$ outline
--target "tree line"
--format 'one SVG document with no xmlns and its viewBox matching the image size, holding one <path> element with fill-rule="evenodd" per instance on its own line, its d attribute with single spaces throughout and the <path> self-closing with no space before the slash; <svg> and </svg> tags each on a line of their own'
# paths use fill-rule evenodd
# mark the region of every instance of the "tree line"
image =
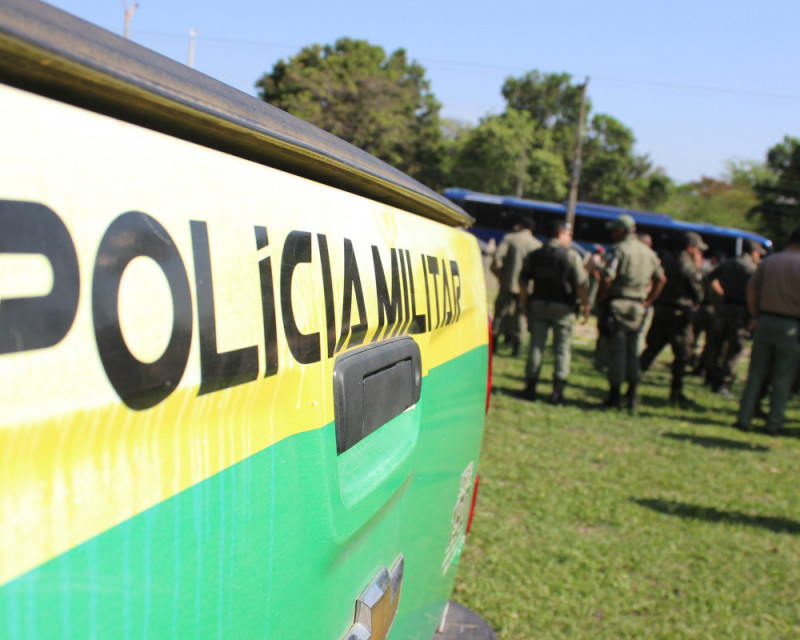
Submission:
<svg viewBox="0 0 800 640">
<path fill-rule="evenodd" d="M 542 73 L 534 69 L 519 77 L 508 77 L 500 90 L 506 102 L 503 113 L 482 117 L 477 125 L 441 119 L 441 107 L 431 90 L 424 68 L 399 49 L 388 55 L 382 48 L 366 41 L 343 38 L 330 45 L 310 45 L 288 60 L 280 60 L 256 82 L 260 98 L 332 133 L 400 169 L 435 190 L 456 186 L 482 192 L 557 202 L 566 200 L 572 176 L 583 87 L 567 73 Z M 632 130 L 610 115 L 592 112 L 590 99 L 586 100 L 581 175 L 577 196 L 582 201 L 660 211 L 684 220 L 712 223 L 754 231 L 771 238 L 779 248 L 800 222 L 800 139 L 788 136 L 767 151 L 765 162 L 731 162 L 721 179 L 704 178 L 687 184 L 676 184 L 662 169 L 654 167 L 648 156 L 634 153 L 635 138 Z"/>
</svg>

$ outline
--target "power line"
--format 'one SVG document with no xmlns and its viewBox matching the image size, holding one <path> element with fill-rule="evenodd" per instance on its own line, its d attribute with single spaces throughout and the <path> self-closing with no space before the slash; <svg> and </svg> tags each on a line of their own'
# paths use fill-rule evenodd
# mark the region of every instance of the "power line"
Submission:
<svg viewBox="0 0 800 640">
<path fill-rule="evenodd" d="M 735 97 L 765 99 L 796 102 L 800 101 L 800 95 L 786 94 L 781 94 L 717 87 L 650 81 L 635 80 L 606 76 L 598 76 L 598 79 L 608 82 L 615 82 L 625 84 L 631 84 L 642 87 L 650 87 L 660 89 L 674 90 L 682 92 L 698 92 Z"/>
<path fill-rule="evenodd" d="M 753 99 L 792 103 L 800 103 L 800 94 L 788 94 L 678 83 L 674 83 L 592 74 L 578 74 L 567 72 L 573 77 L 577 75 L 592 76 L 595 84 L 612 83 L 627 85 L 638 90 L 645 89 L 660 91 L 668 91 L 686 94 L 704 94 L 714 97 L 725 97 L 749 100 Z M 203 36 L 197 38 L 198 45 L 209 45 L 224 49 L 277 50 L 292 50 L 298 52 L 309 44 L 302 45 L 241 39 Z M 499 72 L 511 74 L 524 74 L 531 70 L 526 68 L 485 63 L 428 58 L 414 58 L 424 65 L 448 66 L 472 72 Z M 185 35 L 165 32 L 137 31 L 140 37 L 154 38 L 184 43 L 188 40 Z"/>
<path fill-rule="evenodd" d="M 197 40 L 202 43 L 216 45 L 220 48 L 238 48 L 247 47 L 263 49 L 289 49 L 299 51 L 304 47 L 310 45 L 302 45 L 283 43 L 279 43 L 233 38 L 227 38 L 203 36 L 198 36 Z M 188 39 L 186 35 L 176 33 L 153 31 L 140 31 L 136 33 L 142 37 L 184 42 Z"/>
</svg>

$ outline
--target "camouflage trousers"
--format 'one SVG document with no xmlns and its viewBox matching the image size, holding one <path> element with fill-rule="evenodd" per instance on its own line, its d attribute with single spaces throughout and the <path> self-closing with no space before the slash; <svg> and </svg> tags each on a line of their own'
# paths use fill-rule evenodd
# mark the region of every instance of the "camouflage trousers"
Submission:
<svg viewBox="0 0 800 640">
<path fill-rule="evenodd" d="M 800 322 L 792 319 L 762 314 L 755 331 L 752 352 L 745 389 L 742 396 L 737 419 L 737 423 L 744 426 L 750 426 L 761 391 L 767 381 L 771 381 L 770 408 L 766 423 L 767 431 L 778 431 L 783 427 L 785 410 L 791 391 L 792 382 L 800 362 L 800 342 L 797 337 L 800 332 Z"/>
<path fill-rule="evenodd" d="M 616 299 L 610 302 L 609 307 L 615 321 L 613 330 L 607 338 L 608 348 L 608 369 L 607 376 L 610 385 L 617 386 L 626 381 L 630 384 L 638 384 L 641 378 L 641 374 L 639 358 L 639 334 L 645 315 L 646 309 L 642 303 L 636 300 Z"/>
<path fill-rule="evenodd" d="M 664 347 L 669 344 L 673 350 L 672 377 L 672 390 L 681 390 L 689 355 L 689 347 L 691 335 L 691 310 L 656 305 L 651 326 L 647 336 L 646 347 L 640 358 L 640 365 L 643 372 L 647 370 Z"/>
<path fill-rule="evenodd" d="M 716 389 L 722 386 L 730 388 L 735 378 L 738 364 L 746 347 L 750 334 L 748 327 L 750 319 L 746 308 L 742 305 L 725 305 L 721 307 L 719 315 L 721 322 L 719 328 L 720 332 L 719 337 L 710 365 L 709 378 L 712 386 Z"/>
<path fill-rule="evenodd" d="M 542 363 L 544 350 L 549 332 L 552 330 L 553 338 L 554 362 L 554 379 L 566 380 L 570 372 L 572 340 L 575 321 L 575 314 L 573 308 L 563 303 L 538 300 L 532 300 L 529 306 L 529 316 L 530 346 L 525 373 L 527 379 L 538 379 Z"/>
<path fill-rule="evenodd" d="M 495 304 L 495 311 L 492 329 L 495 339 L 501 335 L 506 335 L 508 340 L 513 343 L 518 344 L 521 342 L 524 330 L 524 324 L 523 311 L 520 307 L 519 298 L 519 294 L 505 290 L 501 290 L 498 294 Z"/>
</svg>

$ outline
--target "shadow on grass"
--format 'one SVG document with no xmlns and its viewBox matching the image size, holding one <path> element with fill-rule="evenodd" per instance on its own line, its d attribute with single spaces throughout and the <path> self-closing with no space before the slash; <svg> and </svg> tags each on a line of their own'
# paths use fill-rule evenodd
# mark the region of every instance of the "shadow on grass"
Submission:
<svg viewBox="0 0 800 640">
<path fill-rule="evenodd" d="M 769 452 L 771 448 L 751 443 L 722 438 L 675 433 L 662 433 L 663 437 L 691 443 L 706 448 L 736 450 L 755 452 L 760 453 Z"/>
<path fill-rule="evenodd" d="M 728 511 L 669 500 L 657 499 L 641 499 L 631 498 L 633 502 L 654 511 L 668 515 L 701 520 L 717 523 L 739 524 L 767 529 L 777 533 L 788 533 L 794 535 L 800 535 L 800 523 L 790 519 L 779 517 L 751 515 L 735 511 Z"/>
<path fill-rule="evenodd" d="M 732 427 L 735 416 L 733 415 L 728 419 L 719 419 L 710 417 L 710 413 L 708 414 L 700 412 L 681 412 L 671 413 L 658 411 L 660 405 L 653 405 L 643 402 L 639 410 L 638 415 L 642 418 L 656 418 L 662 420 L 668 420 L 677 421 L 683 423 L 687 422 L 699 426 L 704 426 L 713 425 L 727 427 Z M 666 402 L 663 408 L 673 410 Z"/>
<path fill-rule="evenodd" d="M 755 435 L 769 435 L 770 437 L 787 438 L 793 438 L 800 439 L 800 429 L 796 429 L 784 428 L 776 434 L 769 434 L 764 428 L 760 428 L 752 426 L 750 432 Z"/>
<path fill-rule="evenodd" d="M 656 395 L 652 393 L 644 393 L 640 395 L 641 404 L 639 412 L 639 416 L 688 422 L 700 425 L 715 425 L 727 427 L 732 427 L 736 417 L 736 413 L 724 407 L 716 407 L 712 404 L 708 405 L 704 404 L 705 398 L 698 399 L 688 398 L 680 404 L 672 404 L 666 395 Z"/>
<path fill-rule="evenodd" d="M 603 410 L 602 403 L 608 393 L 593 388 L 576 386 L 571 387 L 568 385 L 564 393 L 567 401 L 567 407 L 573 407 L 584 411 Z M 521 402 L 549 406 L 545 399 L 551 394 L 552 386 L 551 382 L 545 382 L 537 387 L 538 399 L 532 402 L 519 397 L 524 385 L 512 387 L 501 385 L 493 385 L 492 394 L 516 398 Z"/>
<path fill-rule="evenodd" d="M 502 374 L 498 374 L 497 377 L 498 379 L 517 380 L 522 382 L 526 382 L 526 378 L 523 373 L 515 374 L 504 372 Z"/>
</svg>

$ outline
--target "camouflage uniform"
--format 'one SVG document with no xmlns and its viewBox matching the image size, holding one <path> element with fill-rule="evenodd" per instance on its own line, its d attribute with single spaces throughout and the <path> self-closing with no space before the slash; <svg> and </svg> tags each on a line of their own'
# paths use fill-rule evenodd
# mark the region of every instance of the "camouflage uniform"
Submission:
<svg viewBox="0 0 800 640">
<path fill-rule="evenodd" d="M 685 250 L 675 254 L 666 254 L 661 262 L 667 279 L 665 287 L 653 306 L 654 312 L 653 321 L 647 336 L 647 345 L 640 359 L 641 371 L 647 371 L 656 357 L 666 345 L 670 344 L 673 352 L 672 377 L 670 401 L 682 401 L 682 389 L 691 335 L 691 320 L 694 307 L 701 302 L 703 293 L 700 270 L 691 255 Z M 703 243 L 700 248 L 706 247 Z"/>
<path fill-rule="evenodd" d="M 608 336 L 609 352 L 608 380 L 611 388 L 611 394 L 605 405 L 615 407 L 620 406 L 621 400 L 619 395 L 621 382 L 628 380 L 628 403 L 630 408 L 636 408 L 636 389 L 641 377 L 637 347 L 638 333 L 645 315 L 645 306 L 642 302 L 647 299 L 651 286 L 663 278 L 664 273 L 659 260 L 654 252 L 629 232 L 625 237 L 615 244 L 609 252 L 604 263 L 604 278 L 611 279 L 599 321 L 599 327 Z M 633 220 L 628 216 L 622 215 L 630 220 L 628 231 L 633 227 Z"/>
<path fill-rule="evenodd" d="M 737 427 L 749 429 L 760 393 L 766 381 L 771 382 L 770 407 L 765 426 L 768 433 L 775 434 L 782 431 L 785 418 L 784 413 L 791 391 L 792 379 L 800 366 L 800 227 L 791 234 L 789 249 L 762 260 L 749 283 L 749 308 L 757 319 L 747 380 L 741 400 L 737 418 Z"/>
<path fill-rule="evenodd" d="M 726 261 L 714 270 L 709 277 L 711 281 L 718 280 L 724 292 L 719 313 L 719 339 L 714 352 L 711 357 L 709 376 L 713 391 L 728 396 L 735 377 L 736 368 L 749 338 L 750 317 L 746 302 L 746 291 L 748 283 L 757 266 L 755 261 L 748 253 L 737 258 Z"/>
<path fill-rule="evenodd" d="M 496 340 L 502 333 L 506 335 L 516 351 L 521 342 L 523 331 L 523 311 L 520 307 L 519 300 L 519 276 L 525 257 L 532 251 L 541 248 L 542 244 L 528 228 L 508 233 L 502 240 L 495 253 L 494 259 L 500 268 L 499 289 L 495 305 L 495 313 L 493 321 L 493 334 Z"/>
<path fill-rule="evenodd" d="M 533 292 L 529 304 L 528 314 L 530 337 L 530 348 L 525 371 L 528 385 L 535 385 L 539 377 L 544 349 L 549 332 L 552 328 L 554 357 L 553 392 L 549 400 L 554 404 L 564 404 L 563 392 L 570 369 L 572 340 L 575 321 L 578 289 L 588 287 L 588 277 L 583 262 L 577 252 L 563 246 L 557 238 L 548 241 L 545 247 L 531 253 L 526 259 L 520 275 L 520 286 L 527 287 L 529 282 L 533 281 Z"/>
<path fill-rule="evenodd" d="M 704 376 L 710 367 L 710 359 L 715 350 L 721 331 L 721 321 L 718 317 L 718 309 L 722 298 L 711 284 L 710 275 L 716 266 L 708 264 L 701 269 L 703 288 L 703 299 L 692 320 L 692 358 L 693 374 Z M 699 336 L 704 333 L 704 342 L 701 353 Z"/>
</svg>

